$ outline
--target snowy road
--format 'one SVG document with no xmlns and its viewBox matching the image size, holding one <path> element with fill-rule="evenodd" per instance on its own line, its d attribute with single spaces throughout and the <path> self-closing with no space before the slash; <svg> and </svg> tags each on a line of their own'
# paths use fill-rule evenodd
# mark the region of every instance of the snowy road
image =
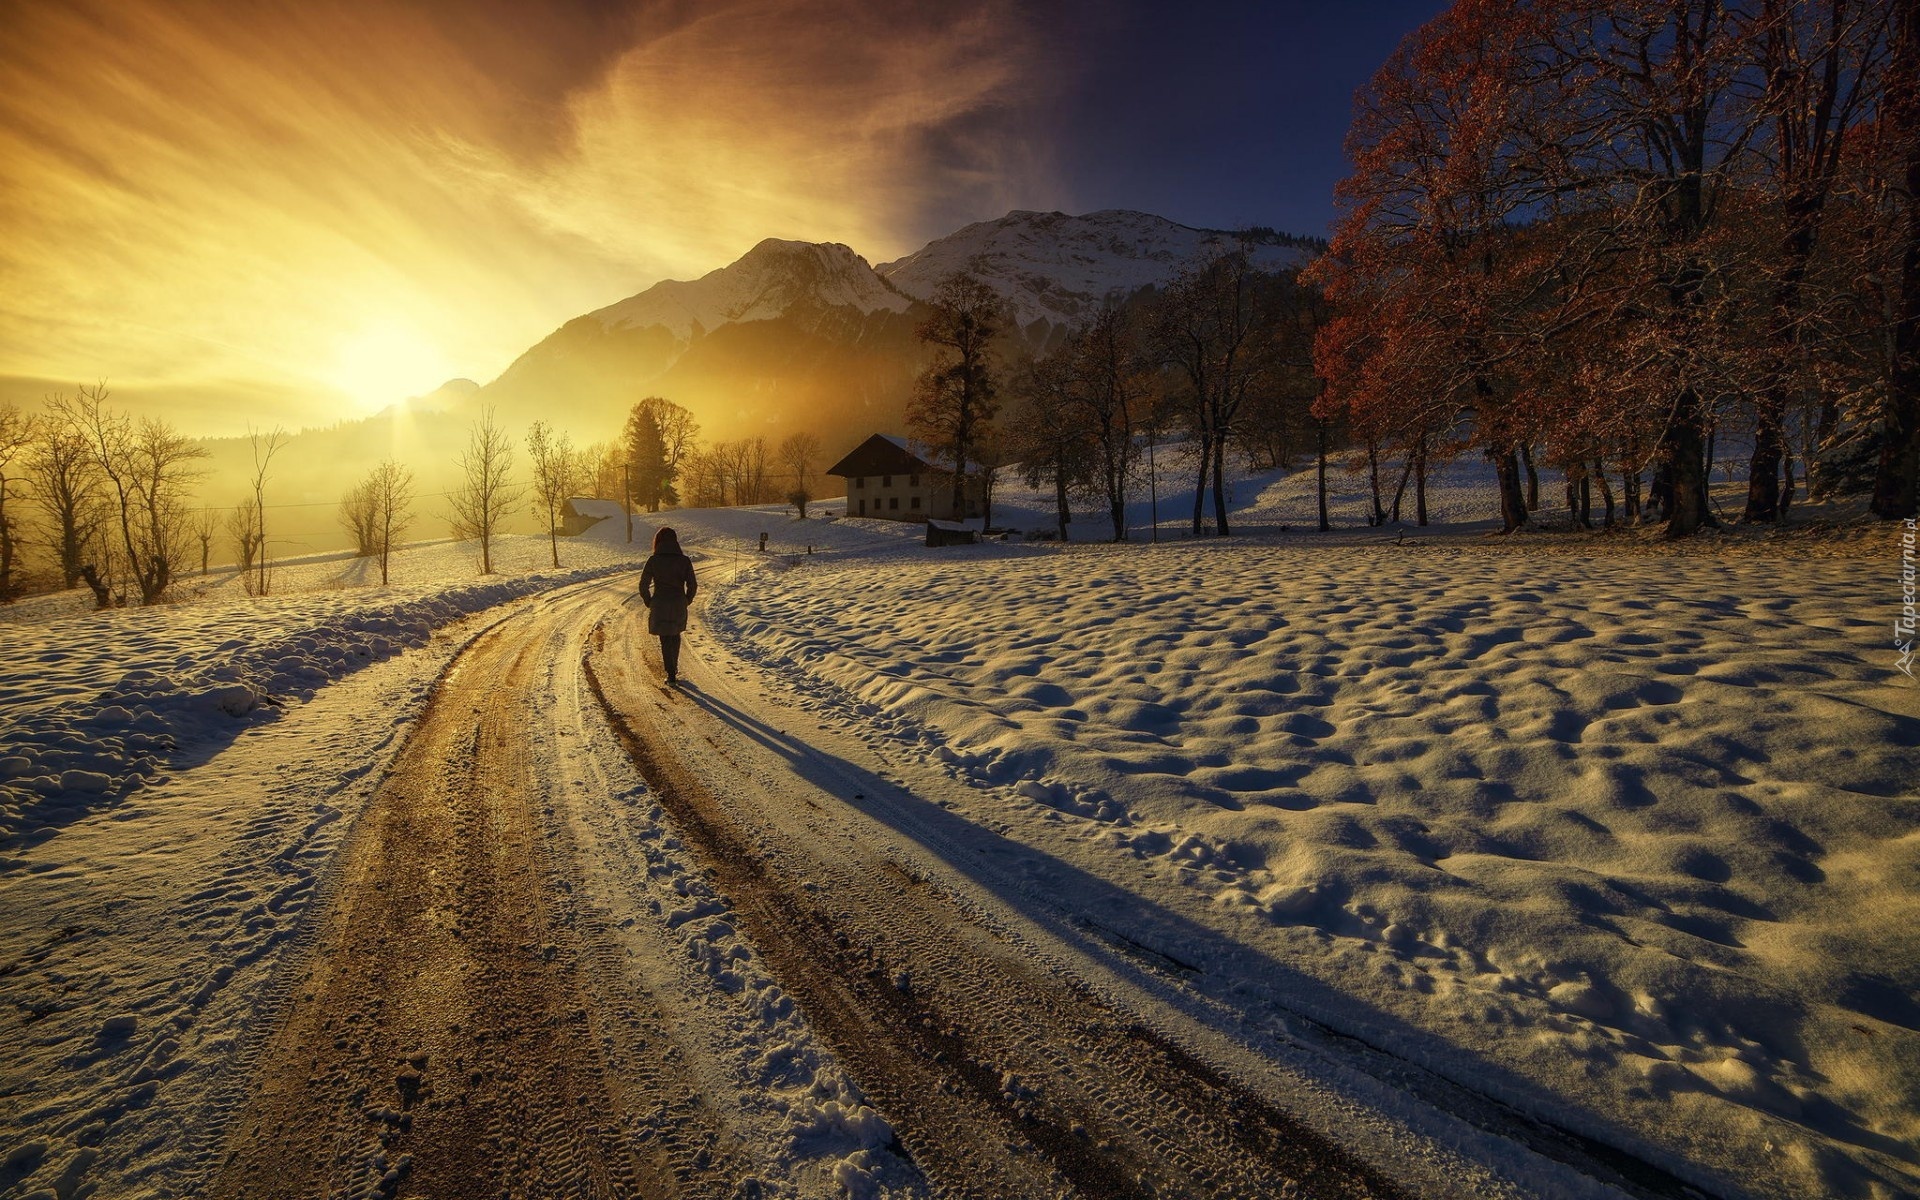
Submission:
<svg viewBox="0 0 1920 1200">
<path fill-rule="evenodd" d="M 261 1051 L 208 1193 L 216 1196 L 537 1194 L 542 1196 L 981 1195 L 1393 1196 L 1433 1192 L 1446 1166 L 1410 1193 L 1286 1112 L 1259 1080 L 1232 1076 L 1126 1005 L 1109 977 L 994 897 L 990 876 L 956 869 L 971 836 L 946 810 L 862 765 L 789 739 L 770 700 L 744 697 L 743 666 L 722 659 L 694 664 L 686 693 L 659 689 L 624 581 L 570 587 L 520 606 L 458 657 L 347 840 L 309 936 L 295 952 L 279 1026 Z"/>
<path fill-rule="evenodd" d="M 633 614 L 620 614 L 595 636 L 590 678 L 668 815 L 693 843 L 754 943 L 896 1132 L 905 1149 L 940 1189 L 958 1195 L 1125 1195 L 1280 1196 L 1302 1186 L 1317 1196 L 1392 1196 L 1404 1193 L 1249 1088 L 1226 1077 L 1075 978 L 1014 922 L 916 861 L 930 852 L 950 863 L 963 852 L 961 822 L 885 778 L 790 737 L 755 718 L 718 671 L 695 669 L 687 692 L 666 692 L 653 684 L 653 668 L 629 652 L 642 634 Z"/>
</svg>

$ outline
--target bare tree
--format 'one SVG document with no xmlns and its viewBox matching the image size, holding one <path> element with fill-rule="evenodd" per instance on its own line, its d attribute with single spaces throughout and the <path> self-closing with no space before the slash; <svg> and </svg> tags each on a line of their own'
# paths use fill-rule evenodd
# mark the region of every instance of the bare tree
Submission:
<svg viewBox="0 0 1920 1200">
<path fill-rule="evenodd" d="M 43 534 L 59 570 L 64 587 L 72 588 L 82 580 L 82 570 L 103 519 L 101 490 L 102 482 L 87 438 L 79 426 L 75 407 L 70 397 L 50 396 L 44 418 L 39 422 L 28 468 L 28 486 L 45 519 Z"/>
<path fill-rule="evenodd" d="M 1106 499 L 1115 542 L 1127 539 L 1125 507 L 1128 479 L 1138 453 L 1133 437 L 1137 418 L 1148 401 L 1152 385 L 1147 354 L 1132 320 L 1122 310 L 1108 307 L 1066 347 L 1071 383 L 1065 394 L 1071 418 L 1068 423 L 1092 446 L 1102 498 Z"/>
<path fill-rule="evenodd" d="M 22 472 L 15 465 L 34 441 L 36 422 L 12 402 L 0 406 L 0 602 L 11 602 L 18 594 L 19 586 L 15 576 L 17 550 L 22 540 L 22 525 L 19 506 L 12 501 L 24 497 Z"/>
<path fill-rule="evenodd" d="M 552 566 L 559 568 L 557 541 L 564 505 L 578 490 L 586 474 L 567 434 L 555 434 L 547 422 L 537 421 L 532 426 L 526 440 L 533 467 L 534 512 L 544 517 L 549 534 Z"/>
<path fill-rule="evenodd" d="M 594 442 L 579 452 L 586 476 L 583 485 L 593 497 L 605 500 L 617 500 L 621 495 L 624 454 L 619 442 Z"/>
<path fill-rule="evenodd" d="M 200 553 L 200 576 L 205 577 L 209 571 L 212 545 L 216 535 L 217 525 L 215 511 L 211 509 L 202 509 L 197 512 L 192 523 L 192 536 L 198 544 Z"/>
<path fill-rule="evenodd" d="M 371 474 L 347 491 L 341 499 L 338 520 L 353 540 L 357 557 L 371 557 L 378 552 L 378 502 L 374 487 L 374 480 Z"/>
<path fill-rule="evenodd" d="M 782 440 L 777 452 L 778 460 L 790 470 L 794 485 L 787 491 L 786 500 L 796 508 L 800 519 L 805 519 L 811 496 L 809 480 L 813 464 L 821 452 L 821 443 L 817 436 L 809 432 L 797 432 Z"/>
<path fill-rule="evenodd" d="M 726 504 L 726 470 L 719 447 L 697 447 L 688 454 L 684 462 L 683 471 L 685 488 L 683 500 L 689 507 L 720 507 Z"/>
<path fill-rule="evenodd" d="M 769 468 L 770 462 L 767 444 L 763 437 L 756 436 L 742 442 L 742 460 L 745 479 L 745 504 L 760 504 L 769 502 L 773 497 Z"/>
<path fill-rule="evenodd" d="M 1085 427 L 1075 420 L 1072 396 L 1076 386 L 1073 352 L 1064 351 L 1022 364 L 1012 377 L 1010 389 L 1014 402 L 1005 425 L 1009 451 L 1019 459 L 1025 480 L 1030 487 L 1051 484 L 1055 497 L 1056 537 L 1068 541 L 1071 518 L 1070 494 L 1083 489 L 1089 477 L 1089 441 Z"/>
<path fill-rule="evenodd" d="M 108 393 L 104 384 L 81 388 L 75 409 L 116 508 L 120 547 L 144 605 L 163 600 L 180 564 L 186 560 L 190 514 L 185 501 L 186 488 L 203 474 L 194 464 L 207 453 L 160 418 L 148 417 L 135 424 L 129 417 L 104 406 Z"/>
<path fill-rule="evenodd" d="M 1267 383 L 1277 363 L 1272 344 L 1276 322 L 1273 279 L 1255 269 L 1245 249 L 1235 249 L 1183 274 L 1167 291 L 1158 308 L 1156 336 L 1161 358 L 1183 378 L 1188 421 L 1198 449 L 1192 529 L 1196 536 L 1202 533 L 1205 499 L 1211 478 L 1216 534 L 1229 534 L 1224 475 L 1227 444 L 1236 437 L 1236 420 L 1249 395 Z"/>
<path fill-rule="evenodd" d="M 975 276 L 962 272 L 947 277 L 937 287 L 930 301 L 934 311 L 916 330 L 919 339 L 937 348 L 933 360 L 920 375 L 907 411 L 908 426 L 946 453 L 952 464 L 952 506 L 956 517 L 965 513 L 966 474 L 975 445 L 986 433 L 996 409 L 996 390 L 989 346 L 1007 325 L 1004 307 L 999 295 Z"/>
<path fill-rule="evenodd" d="M 259 517 L 251 499 L 247 498 L 230 510 L 226 519 L 226 530 L 232 543 L 238 572 L 250 592 L 252 587 L 252 572 L 260 553 L 261 539 Z"/>
<path fill-rule="evenodd" d="M 513 453 L 509 438 L 496 422 L 494 411 L 490 407 L 471 428 L 468 448 L 458 459 L 464 477 L 450 496 L 453 536 L 463 540 L 479 540 L 483 573 L 491 573 L 491 544 L 505 518 L 524 493 L 522 488 L 509 482 Z"/>
<path fill-rule="evenodd" d="M 248 430 L 254 466 L 252 481 L 253 502 L 258 520 L 259 544 L 254 585 L 248 589 L 253 595 L 267 595 L 269 590 L 269 555 L 264 513 L 268 510 L 264 498 L 264 488 L 270 463 L 277 452 L 285 446 L 287 434 L 277 425 L 270 433 Z"/>
<path fill-rule="evenodd" d="M 382 586 L 387 584 L 391 551 L 412 521 L 413 478 L 411 472 L 389 458 L 375 468 L 366 482 L 374 500 L 375 522 Z"/>
<path fill-rule="evenodd" d="M 785 438 L 780 444 L 777 453 L 778 459 L 792 474 L 796 487 L 802 490 L 808 490 L 813 464 L 821 453 L 821 441 L 815 434 L 808 432 L 797 432 Z"/>
</svg>

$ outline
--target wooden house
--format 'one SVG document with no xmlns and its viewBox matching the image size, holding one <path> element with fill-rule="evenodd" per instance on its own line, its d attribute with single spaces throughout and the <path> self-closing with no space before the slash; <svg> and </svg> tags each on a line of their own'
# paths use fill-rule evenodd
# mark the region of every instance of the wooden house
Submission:
<svg viewBox="0 0 1920 1200">
<path fill-rule="evenodd" d="M 919 522 L 931 519 L 946 521 L 980 517 L 981 501 L 977 477 L 970 475 L 966 482 L 965 513 L 953 512 L 951 470 L 931 465 L 932 452 L 907 440 L 876 433 L 827 470 L 827 474 L 846 480 L 847 516 Z"/>
</svg>

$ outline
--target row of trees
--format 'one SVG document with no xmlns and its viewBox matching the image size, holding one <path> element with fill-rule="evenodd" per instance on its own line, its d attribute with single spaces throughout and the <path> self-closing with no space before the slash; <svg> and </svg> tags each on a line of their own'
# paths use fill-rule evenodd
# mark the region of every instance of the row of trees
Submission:
<svg viewBox="0 0 1920 1200">
<path fill-rule="evenodd" d="M 99 607 L 159 603 L 196 563 L 204 576 L 223 537 L 249 595 L 267 595 L 272 585 L 268 490 L 272 463 L 290 441 L 283 429 L 250 434 L 251 470 L 240 502 L 225 510 L 195 505 L 195 489 L 206 477 L 207 449 L 156 416 L 137 419 L 111 405 L 104 384 L 49 398 L 38 414 L 0 404 L 0 602 L 16 599 L 30 582 L 22 564 L 35 552 L 49 568 L 44 583 L 70 588 L 85 582 Z M 530 484 L 513 478 L 513 445 L 489 412 L 473 425 L 466 448 L 458 459 L 459 481 L 446 495 L 451 533 L 480 543 L 482 571 L 492 571 L 491 550 L 503 525 L 530 490 L 534 511 L 549 535 L 553 565 L 559 566 L 558 539 L 567 500 L 589 487 L 593 459 L 546 423 L 535 423 L 525 439 L 533 474 Z M 379 558 L 382 584 L 388 582 L 391 553 L 415 521 L 416 484 L 411 470 L 390 459 L 372 468 L 339 502 L 339 521 L 360 555 Z"/>
<path fill-rule="evenodd" d="M 1339 439 L 1338 426 L 1310 412 L 1319 389 L 1312 370 L 1312 339 L 1325 318 L 1326 301 L 1293 270 L 1261 270 L 1251 241 L 1227 247 L 1177 278 L 1169 287 L 1102 310 L 1042 355 L 1001 355 L 1010 321 L 998 295 L 966 273 L 944 280 L 930 302 L 934 311 L 917 332 L 934 350 L 907 409 L 908 427 L 934 449 L 947 470 L 959 512 L 964 476 L 980 478 L 990 523 L 992 484 L 1003 463 L 1019 462 L 1030 486 L 1052 486 L 1062 537 L 1076 497 L 1105 506 L 1117 541 L 1127 538 L 1126 505 L 1157 439 L 1178 436 L 1181 460 L 1192 474 L 1192 530 L 1205 530 L 1210 500 L 1213 532 L 1230 533 L 1226 480 L 1229 457 L 1235 453 L 1257 466 L 1289 462 L 1311 432 L 1321 456 Z"/>
<path fill-rule="evenodd" d="M 1045 356 L 1003 367 L 994 356 L 1009 323 L 991 289 L 963 275 L 943 282 L 919 335 L 935 352 L 909 406 L 909 425 L 949 463 L 958 502 L 961 479 L 1018 459 L 1032 484 L 1053 483 L 1064 530 L 1071 495 L 1100 499 L 1125 537 L 1123 506 L 1142 441 L 1177 430 L 1194 474 L 1194 533 L 1211 494 L 1214 532 L 1228 532 L 1224 466 L 1232 449 L 1257 464 L 1286 462 L 1311 435 L 1324 479 L 1328 445 L 1351 441 L 1350 467 L 1369 473 L 1375 522 L 1398 518 L 1409 484 L 1420 523 L 1429 466 L 1471 449 L 1495 464 L 1504 527 L 1518 528 L 1539 505 L 1539 465 L 1561 469 L 1575 523 L 1590 523 L 1593 495 L 1628 519 L 1663 519 L 1674 536 L 1717 522 L 1706 485 L 1716 437 L 1747 455 L 1745 521 L 1781 520 L 1801 481 L 1816 495 L 1865 490 L 1883 518 L 1914 514 L 1920 449 L 1920 0 L 1875 4 L 1854 0 L 1462 0 L 1403 44 L 1360 96 L 1349 145 L 1356 171 L 1339 189 L 1345 212 L 1330 251 L 1303 274 L 1262 272 L 1245 248 L 1220 254 L 1162 291 L 1101 315 Z"/>
<path fill-rule="evenodd" d="M 102 607 L 135 598 L 145 604 L 162 599 L 176 578 L 190 569 L 197 529 L 189 499 L 206 452 L 163 420 L 150 417 L 138 421 L 110 406 L 104 384 L 50 399 L 43 413 L 27 414 L 11 404 L 0 406 L 0 599 L 11 600 L 21 593 L 23 550 L 43 549 L 64 587 L 87 583 Z"/>
<path fill-rule="evenodd" d="M 1873 511 L 1888 518 L 1913 514 L 1920 439 L 1920 3 L 1856 0 L 1462 0 L 1407 40 L 1360 95 L 1349 147 L 1356 171 L 1339 189 L 1345 211 L 1329 254 L 1311 270 L 1334 306 L 1314 359 L 1327 388 L 1317 412 L 1349 421 L 1356 439 L 1415 458 L 1477 448 L 1496 464 L 1506 527 L 1526 521 L 1534 446 L 1583 494 L 1596 482 L 1612 512 L 1611 472 L 1621 482 L 1627 515 L 1638 515 L 1640 474 L 1652 472 L 1646 503 L 1679 536 L 1717 522 L 1707 494 L 1709 443 L 1730 432 L 1749 445 L 1745 521 L 1779 521 L 1795 493 L 1794 445 L 1815 495 L 1869 486 Z"/>
<path fill-rule="evenodd" d="M 587 480 L 593 495 L 656 512 L 673 504 L 703 507 L 784 502 L 794 504 L 802 517 L 813 496 L 813 475 L 822 449 L 818 436 L 808 432 L 794 433 L 773 447 L 762 436 L 709 444 L 700 442 L 700 428 L 689 410 L 662 397 L 645 397 L 632 407 L 617 439 L 589 447 Z"/>
</svg>

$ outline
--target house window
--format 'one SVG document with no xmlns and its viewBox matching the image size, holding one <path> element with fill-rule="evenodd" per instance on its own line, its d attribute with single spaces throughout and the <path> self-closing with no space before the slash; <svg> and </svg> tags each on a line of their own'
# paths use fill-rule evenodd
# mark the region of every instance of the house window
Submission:
<svg viewBox="0 0 1920 1200">
<path fill-rule="evenodd" d="M 922 506 L 922 498 L 917 494 L 911 497 L 910 504 L 911 510 L 919 510 Z"/>
<path fill-rule="evenodd" d="M 915 474 L 909 476 L 909 486 L 916 488 L 920 486 L 920 479 L 919 475 Z"/>
<path fill-rule="evenodd" d="M 858 508 L 859 515 L 866 516 L 866 501 L 863 499 L 859 501 L 859 510 Z"/>
<path fill-rule="evenodd" d="M 892 486 L 892 475 L 887 475 L 882 477 L 881 486 L 884 488 Z"/>
<path fill-rule="evenodd" d="M 899 496 L 889 497 L 888 506 L 890 510 L 898 510 L 899 506 Z"/>
<path fill-rule="evenodd" d="M 855 477 L 853 484 L 856 489 L 864 489 L 865 483 L 865 477 Z"/>
</svg>

